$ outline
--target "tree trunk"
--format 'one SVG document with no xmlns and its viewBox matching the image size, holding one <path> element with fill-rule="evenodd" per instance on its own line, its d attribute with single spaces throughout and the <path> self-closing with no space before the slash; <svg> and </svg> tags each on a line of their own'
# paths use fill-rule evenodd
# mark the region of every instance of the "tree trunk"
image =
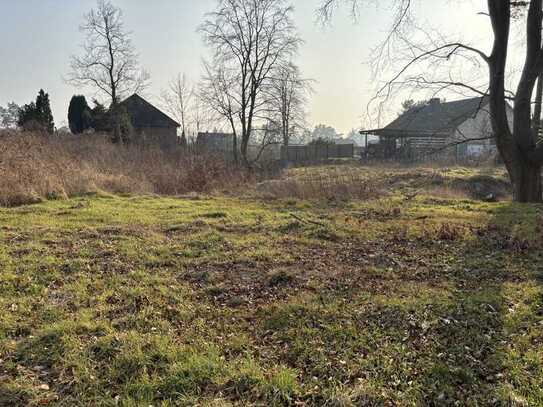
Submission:
<svg viewBox="0 0 543 407">
<path fill-rule="evenodd" d="M 242 137 L 241 150 L 241 154 L 242 162 L 245 167 L 249 168 L 251 167 L 248 156 L 248 149 L 249 137 L 247 134 L 243 134 Z"/>
<path fill-rule="evenodd" d="M 489 92 L 489 101 L 492 126 L 498 149 L 509 174 L 514 193 L 514 200 L 518 202 L 542 202 L 541 164 L 529 159 L 528 154 L 535 144 L 531 126 L 531 97 L 537 75 L 541 70 L 535 71 L 525 68 L 534 63 L 534 58 L 528 53 L 526 64 L 517 90 L 514 109 L 514 127 L 512 132 L 507 119 L 507 109 L 505 99 L 505 72 L 509 42 L 511 15 L 511 0 L 488 0 L 488 6 L 494 33 L 494 43 L 492 53 L 488 60 L 490 81 Z M 541 45 L 541 25 L 535 27 L 535 35 L 531 35 L 528 48 L 533 53 L 534 44 Z M 541 0 L 537 0 L 531 3 L 531 19 L 538 22 L 541 13 L 534 13 L 532 9 L 540 8 Z"/>
<path fill-rule="evenodd" d="M 234 131 L 233 134 L 233 155 L 234 163 L 237 165 L 239 161 L 238 154 L 238 150 L 237 135 Z"/>
<path fill-rule="evenodd" d="M 517 202 L 527 203 L 536 202 L 541 202 L 543 196 L 542 191 L 542 180 L 541 173 L 542 167 L 539 165 L 532 165 L 525 160 L 522 162 L 517 163 L 516 167 L 514 183 L 514 200 Z"/>
<path fill-rule="evenodd" d="M 285 124 L 285 120 L 283 120 L 283 130 L 282 128 L 283 136 L 283 147 L 284 151 L 283 164 L 286 168 L 288 166 L 289 160 L 288 162 L 288 157 L 289 139 L 290 139 L 289 135 L 288 124 Z"/>
<path fill-rule="evenodd" d="M 239 162 L 238 155 L 238 143 L 237 134 L 234 122 L 232 117 L 230 115 L 229 117 L 229 121 L 231 126 L 233 141 L 232 139 L 233 159 L 236 166 Z"/>
</svg>

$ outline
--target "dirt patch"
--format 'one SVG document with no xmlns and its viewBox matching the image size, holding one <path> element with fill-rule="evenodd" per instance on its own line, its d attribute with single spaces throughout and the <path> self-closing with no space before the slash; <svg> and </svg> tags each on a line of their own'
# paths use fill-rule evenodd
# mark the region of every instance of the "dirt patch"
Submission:
<svg viewBox="0 0 543 407">
<path fill-rule="evenodd" d="M 226 263 L 206 264 L 191 267 L 184 273 L 183 278 L 191 283 L 200 291 L 200 295 L 206 297 L 219 305 L 235 307 L 243 305 L 250 305 L 284 299 L 292 292 L 298 291 L 306 280 L 304 276 L 289 266 L 266 263 L 238 262 L 224 262 Z M 278 269 L 282 270 L 289 277 L 279 278 Z"/>
<path fill-rule="evenodd" d="M 394 242 L 382 239 L 373 241 L 358 241 L 352 240 L 331 244 L 300 247 L 293 251 L 293 245 L 286 240 L 281 243 L 288 247 L 293 259 L 287 263 L 269 262 L 233 262 L 202 264 L 188 268 L 182 277 L 196 289 L 198 296 L 212 301 L 216 304 L 229 307 L 250 306 L 265 304 L 275 301 L 283 301 L 302 292 L 350 291 L 382 292 L 387 287 L 391 287 L 406 281 L 432 281 L 437 284 L 443 277 L 439 263 L 431 248 L 421 253 L 421 242 L 409 241 Z"/>
</svg>

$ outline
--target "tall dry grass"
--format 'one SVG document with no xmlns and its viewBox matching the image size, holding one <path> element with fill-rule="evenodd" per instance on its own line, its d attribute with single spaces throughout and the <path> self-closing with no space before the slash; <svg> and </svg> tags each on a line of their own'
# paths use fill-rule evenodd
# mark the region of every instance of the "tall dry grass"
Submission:
<svg viewBox="0 0 543 407">
<path fill-rule="evenodd" d="M 218 189 L 225 190 L 234 189 L 249 181 L 249 175 L 241 169 L 227 163 L 222 158 L 181 150 L 166 153 L 158 148 L 131 145 L 125 146 L 112 144 L 107 137 L 99 135 L 77 136 L 47 136 L 36 133 L 24 133 L 13 131 L 2 131 L 0 135 L 0 206 L 13 206 L 37 202 L 44 199 L 61 198 L 100 191 L 115 193 L 123 193 L 177 195 L 192 192 L 208 192 Z"/>
<path fill-rule="evenodd" d="M 293 176 L 282 179 L 264 181 L 257 185 L 257 192 L 261 195 L 276 198 L 316 199 L 337 200 L 362 199 L 376 198 L 383 195 L 382 187 L 377 179 L 373 179 L 357 168 L 350 168 L 346 166 L 341 166 L 337 167 L 317 167 L 304 173 L 299 173 Z"/>
</svg>

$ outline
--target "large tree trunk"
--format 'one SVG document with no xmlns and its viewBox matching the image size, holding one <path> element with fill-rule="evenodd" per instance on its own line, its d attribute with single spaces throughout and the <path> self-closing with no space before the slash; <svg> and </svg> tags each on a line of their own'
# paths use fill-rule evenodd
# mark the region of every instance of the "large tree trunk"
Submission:
<svg viewBox="0 0 543 407">
<path fill-rule="evenodd" d="M 509 125 L 505 97 L 505 71 L 509 41 L 511 14 L 511 5 L 510 0 L 488 0 L 488 6 L 494 33 L 494 43 L 492 53 L 488 60 L 490 78 L 489 97 L 492 126 L 498 149 L 508 171 L 514 192 L 514 200 L 518 202 L 542 202 L 541 165 L 539 161 L 530 159 L 529 155 L 535 144 L 531 126 L 531 96 L 537 77 L 541 70 L 530 69 L 535 63 L 534 54 L 541 44 L 541 25 L 540 16 L 541 0 L 534 0 L 531 4 L 530 12 L 532 24 L 528 24 L 529 41 L 527 58 L 515 99 L 513 132 Z"/>
<path fill-rule="evenodd" d="M 516 174 L 513 187 L 514 187 L 514 200 L 518 202 L 528 203 L 533 202 L 541 202 L 542 198 L 542 182 L 541 171 L 542 169 L 540 165 L 533 165 L 525 161 L 516 164 Z"/>
<path fill-rule="evenodd" d="M 514 112 L 514 127 L 513 131 L 518 149 L 516 171 L 514 182 L 514 199 L 518 202 L 542 202 L 541 170 L 541 161 L 532 156 L 537 147 L 537 138 L 532 125 L 532 98 L 536 82 L 541 73 L 541 48 L 542 40 L 541 35 L 543 14 L 542 9 L 542 0 L 531 0 L 527 20 L 527 52 L 523 71 L 521 75 L 515 97 Z M 540 115 L 536 108 L 536 115 Z"/>
</svg>

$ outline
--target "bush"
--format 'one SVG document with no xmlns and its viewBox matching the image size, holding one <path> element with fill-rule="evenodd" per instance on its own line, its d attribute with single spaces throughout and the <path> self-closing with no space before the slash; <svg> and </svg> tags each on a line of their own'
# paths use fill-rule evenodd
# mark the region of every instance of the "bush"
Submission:
<svg viewBox="0 0 543 407">
<path fill-rule="evenodd" d="M 135 145 L 113 145 L 107 136 L 91 135 L 81 137 L 61 135 L 50 136 L 39 133 L 5 131 L 0 133 L 0 206 L 13 206 L 37 202 L 44 199 L 62 198 L 100 191 L 114 193 L 122 193 L 176 195 L 192 192 L 210 192 L 216 189 L 229 189 L 238 187 L 250 180 L 249 175 L 244 171 L 214 156 L 190 152 L 182 149 L 167 152 L 155 147 L 146 147 Z"/>
</svg>

